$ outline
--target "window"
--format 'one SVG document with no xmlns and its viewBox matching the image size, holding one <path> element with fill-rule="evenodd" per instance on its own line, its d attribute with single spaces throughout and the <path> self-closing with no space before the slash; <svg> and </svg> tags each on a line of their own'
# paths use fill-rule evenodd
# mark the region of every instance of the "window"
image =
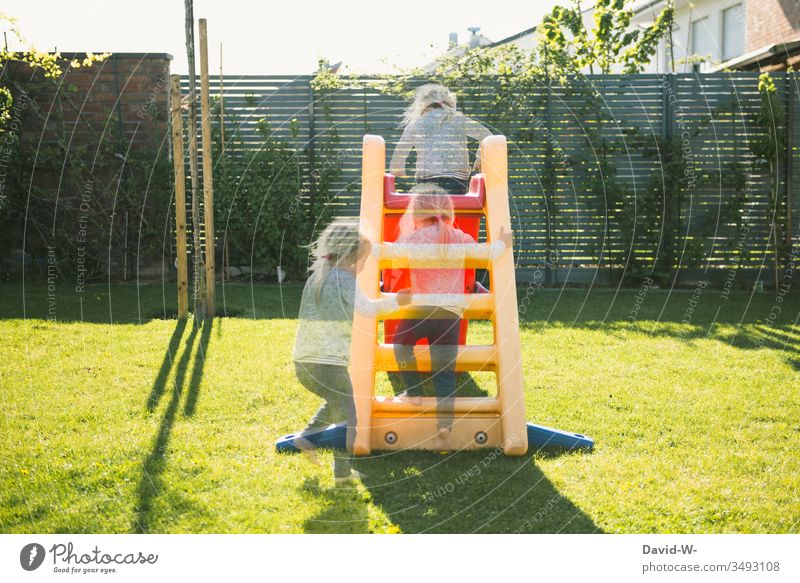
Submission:
<svg viewBox="0 0 800 583">
<path fill-rule="evenodd" d="M 744 9 L 742 3 L 726 9 L 722 11 L 722 58 L 726 61 L 741 56 L 744 52 L 744 37 L 745 33 L 744 20 Z"/>
<path fill-rule="evenodd" d="M 691 23 L 691 56 L 707 61 L 713 57 L 715 43 L 708 25 L 708 18 L 702 18 Z M 693 71 L 698 72 L 708 69 L 708 62 L 695 62 L 693 65 Z"/>
</svg>

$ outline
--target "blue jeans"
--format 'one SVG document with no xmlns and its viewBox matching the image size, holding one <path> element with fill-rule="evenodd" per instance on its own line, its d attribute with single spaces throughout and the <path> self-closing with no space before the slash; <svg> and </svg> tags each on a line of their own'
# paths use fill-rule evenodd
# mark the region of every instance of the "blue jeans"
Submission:
<svg viewBox="0 0 800 583">
<path fill-rule="evenodd" d="M 355 436 L 356 416 L 352 385 L 347 367 L 341 366 L 313 363 L 295 362 L 295 371 L 298 379 L 305 388 L 320 397 L 325 401 L 303 431 L 321 429 L 335 423 L 347 422 L 347 436 L 346 441 L 347 451 L 334 450 L 334 477 L 349 477 L 352 467 L 352 459 L 351 452 Z"/>
<path fill-rule="evenodd" d="M 442 319 L 413 319 L 400 321 L 394 336 L 394 350 L 399 366 L 404 387 L 409 396 L 419 396 L 423 377 L 417 371 L 417 366 L 413 351 L 415 343 L 422 339 L 428 339 L 430 350 L 432 379 L 437 399 L 437 412 L 440 416 L 439 429 L 446 429 L 452 425 L 453 401 L 456 390 L 456 380 L 455 367 L 458 350 L 461 319 L 457 317 Z"/>
</svg>

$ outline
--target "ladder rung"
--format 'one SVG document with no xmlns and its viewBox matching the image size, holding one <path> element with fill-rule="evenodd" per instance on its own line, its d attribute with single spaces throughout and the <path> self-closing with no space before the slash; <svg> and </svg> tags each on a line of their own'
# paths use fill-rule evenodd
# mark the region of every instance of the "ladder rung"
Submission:
<svg viewBox="0 0 800 583">
<path fill-rule="evenodd" d="M 420 404 L 416 405 L 407 399 L 384 397 L 375 397 L 373 403 L 373 414 L 377 417 L 399 416 L 411 414 L 418 416 L 436 416 L 438 399 L 434 397 L 423 397 Z M 500 401 L 495 398 L 469 397 L 458 397 L 453 400 L 452 413 L 459 415 L 500 415 Z"/>
<path fill-rule="evenodd" d="M 440 319 L 452 318 L 453 314 L 447 312 L 442 308 L 464 306 L 461 317 L 468 319 L 492 319 L 494 312 L 494 294 L 412 294 L 413 305 L 400 306 L 398 310 L 384 310 L 379 313 L 380 319 L 421 319 L 425 318 Z M 380 294 L 384 296 L 389 294 Z"/>
<path fill-rule="evenodd" d="M 472 371 L 496 371 L 497 349 L 495 345 L 467 345 L 459 346 L 455 370 L 459 372 Z M 400 370 L 394 353 L 393 344 L 381 344 L 376 347 L 375 366 L 376 371 L 396 372 Z M 414 347 L 414 353 L 418 371 L 425 372 L 431 372 L 430 350 L 428 346 L 419 345 Z"/>
<path fill-rule="evenodd" d="M 381 268 L 402 269 L 410 268 L 463 269 L 486 268 L 492 260 L 498 258 L 505 249 L 505 245 L 500 241 L 492 243 L 451 244 L 432 244 L 386 243 L 373 245 L 373 254 L 377 259 Z"/>
<path fill-rule="evenodd" d="M 380 269 L 487 269 L 492 260 L 488 258 L 460 258 L 418 259 L 406 257 L 390 257 L 377 259 Z"/>
</svg>

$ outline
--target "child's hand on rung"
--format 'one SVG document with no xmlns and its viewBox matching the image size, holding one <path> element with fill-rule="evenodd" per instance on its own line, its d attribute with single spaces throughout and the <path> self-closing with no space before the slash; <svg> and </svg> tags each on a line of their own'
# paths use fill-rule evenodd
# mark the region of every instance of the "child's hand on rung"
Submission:
<svg viewBox="0 0 800 583">
<path fill-rule="evenodd" d="M 513 244 L 512 233 L 509 231 L 505 231 L 505 227 L 501 227 L 498 239 L 499 241 L 503 242 L 506 248 L 512 248 Z"/>
<path fill-rule="evenodd" d="M 410 288 L 405 288 L 396 292 L 396 296 L 397 302 L 399 306 L 405 306 L 411 304 L 412 296 Z"/>
</svg>

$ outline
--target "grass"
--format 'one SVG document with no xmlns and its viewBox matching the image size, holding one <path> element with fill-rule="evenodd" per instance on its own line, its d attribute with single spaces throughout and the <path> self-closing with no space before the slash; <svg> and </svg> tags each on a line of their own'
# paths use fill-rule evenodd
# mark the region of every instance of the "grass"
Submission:
<svg viewBox="0 0 800 583">
<path fill-rule="evenodd" d="M 199 532 L 800 532 L 800 423 L 798 293 L 777 304 L 773 293 L 735 292 L 725 301 L 719 291 L 705 290 L 689 323 L 684 323 L 692 292 L 647 291 L 635 322 L 628 319 L 640 291 L 519 289 L 530 301 L 521 320 L 528 418 L 538 423 L 589 434 L 597 440 L 594 453 L 506 458 L 491 451 L 441 454 L 406 452 L 359 459 L 356 466 L 368 477 L 353 489 L 334 489 L 328 452 L 321 467 L 298 455 L 277 455 L 272 446 L 278 436 L 300 428 L 320 403 L 293 378 L 291 355 L 300 287 L 226 285 L 223 298 L 229 315 L 199 329 L 166 317 L 175 312 L 172 284 L 89 286 L 81 297 L 62 286 L 55 291 L 55 322 L 47 321 L 49 301 L 44 285 L 27 285 L 24 305 L 21 285 L 0 283 L 0 331 L 4 345 L 0 362 L 0 448 L 0 531 L 6 533 Z M 487 323 L 471 327 L 472 339 L 491 336 Z"/>
</svg>

